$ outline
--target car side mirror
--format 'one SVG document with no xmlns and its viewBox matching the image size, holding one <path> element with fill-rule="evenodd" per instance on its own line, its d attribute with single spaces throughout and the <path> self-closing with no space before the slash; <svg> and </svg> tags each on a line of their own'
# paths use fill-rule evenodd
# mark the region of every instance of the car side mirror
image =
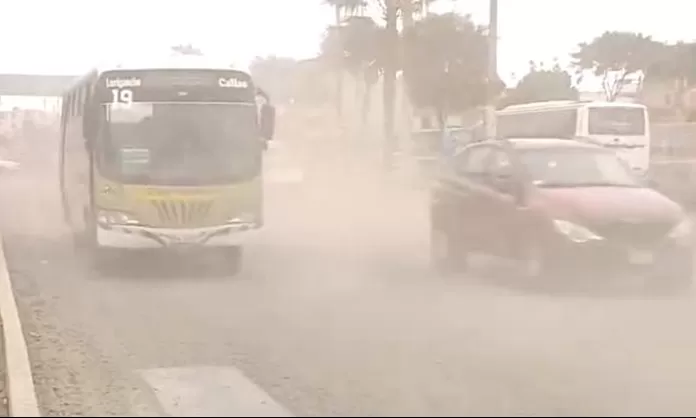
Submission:
<svg viewBox="0 0 696 418">
<path fill-rule="evenodd" d="M 275 131 L 275 124 L 276 114 L 275 107 L 269 104 L 263 104 L 260 111 L 260 131 L 261 137 L 267 141 L 269 141 L 273 139 Z"/>
<path fill-rule="evenodd" d="M 499 174 L 495 176 L 493 181 L 495 187 L 499 192 L 510 195 L 518 199 L 522 200 L 524 196 L 524 189 L 523 185 L 519 179 L 513 175 L 505 173 L 506 174 Z"/>
</svg>

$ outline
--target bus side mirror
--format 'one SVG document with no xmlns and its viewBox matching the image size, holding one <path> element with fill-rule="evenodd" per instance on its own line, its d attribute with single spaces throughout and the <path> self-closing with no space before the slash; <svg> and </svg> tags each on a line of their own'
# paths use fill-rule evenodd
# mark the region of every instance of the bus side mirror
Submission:
<svg viewBox="0 0 696 418">
<path fill-rule="evenodd" d="M 272 140 L 274 135 L 275 129 L 275 118 L 276 116 L 275 107 L 269 104 L 263 104 L 261 108 L 260 115 L 260 133 L 263 139 L 267 141 Z"/>
</svg>

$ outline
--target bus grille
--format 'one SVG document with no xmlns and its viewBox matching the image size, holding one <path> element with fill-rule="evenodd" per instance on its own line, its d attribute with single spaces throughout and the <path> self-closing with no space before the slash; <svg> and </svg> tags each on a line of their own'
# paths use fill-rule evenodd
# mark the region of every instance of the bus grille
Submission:
<svg viewBox="0 0 696 418">
<path fill-rule="evenodd" d="M 183 201 L 185 200 L 156 200 L 152 202 L 157 212 L 159 218 L 164 224 L 171 225 L 184 226 L 194 224 L 198 224 L 205 221 L 213 204 L 213 200 Z"/>
</svg>

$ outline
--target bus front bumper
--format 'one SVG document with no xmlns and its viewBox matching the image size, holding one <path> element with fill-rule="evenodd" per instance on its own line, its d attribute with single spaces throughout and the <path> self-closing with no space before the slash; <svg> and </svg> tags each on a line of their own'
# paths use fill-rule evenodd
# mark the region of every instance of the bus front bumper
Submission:
<svg viewBox="0 0 696 418">
<path fill-rule="evenodd" d="M 99 247 L 106 248 L 129 249 L 187 249 L 225 247 L 239 246 L 258 230 L 258 225 L 251 223 L 227 225 L 201 228 L 179 229 L 160 228 L 126 225 L 101 225 L 97 227 L 97 243 Z"/>
</svg>

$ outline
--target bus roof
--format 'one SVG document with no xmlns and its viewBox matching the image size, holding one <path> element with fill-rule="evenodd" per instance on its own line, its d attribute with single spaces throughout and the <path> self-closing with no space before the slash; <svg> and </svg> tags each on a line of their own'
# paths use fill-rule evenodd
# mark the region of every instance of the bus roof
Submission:
<svg viewBox="0 0 696 418">
<path fill-rule="evenodd" d="M 193 55 L 185 55 L 173 53 L 173 54 L 157 57 L 148 56 L 146 59 L 133 59 L 99 66 L 92 69 L 86 74 L 78 78 L 66 91 L 67 93 L 78 87 L 83 85 L 85 81 L 93 79 L 97 77 L 101 74 L 108 71 L 129 70 L 155 70 L 178 69 L 200 70 L 204 69 L 215 70 L 234 70 L 249 74 L 249 71 L 235 67 L 231 64 L 209 59 L 209 57 Z"/>
<path fill-rule="evenodd" d="M 538 102 L 516 105 L 512 105 L 498 111 L 498 113 L 516 113 L 554 110 L 571 109 L 585 107 L 621 107 L 638 108 L 645 109 L 644 105 L 638 103 L 622 102 L 596 101 L 584 101 L 562 100 L 560 101 L 554 101 Z"/>
</svg>

